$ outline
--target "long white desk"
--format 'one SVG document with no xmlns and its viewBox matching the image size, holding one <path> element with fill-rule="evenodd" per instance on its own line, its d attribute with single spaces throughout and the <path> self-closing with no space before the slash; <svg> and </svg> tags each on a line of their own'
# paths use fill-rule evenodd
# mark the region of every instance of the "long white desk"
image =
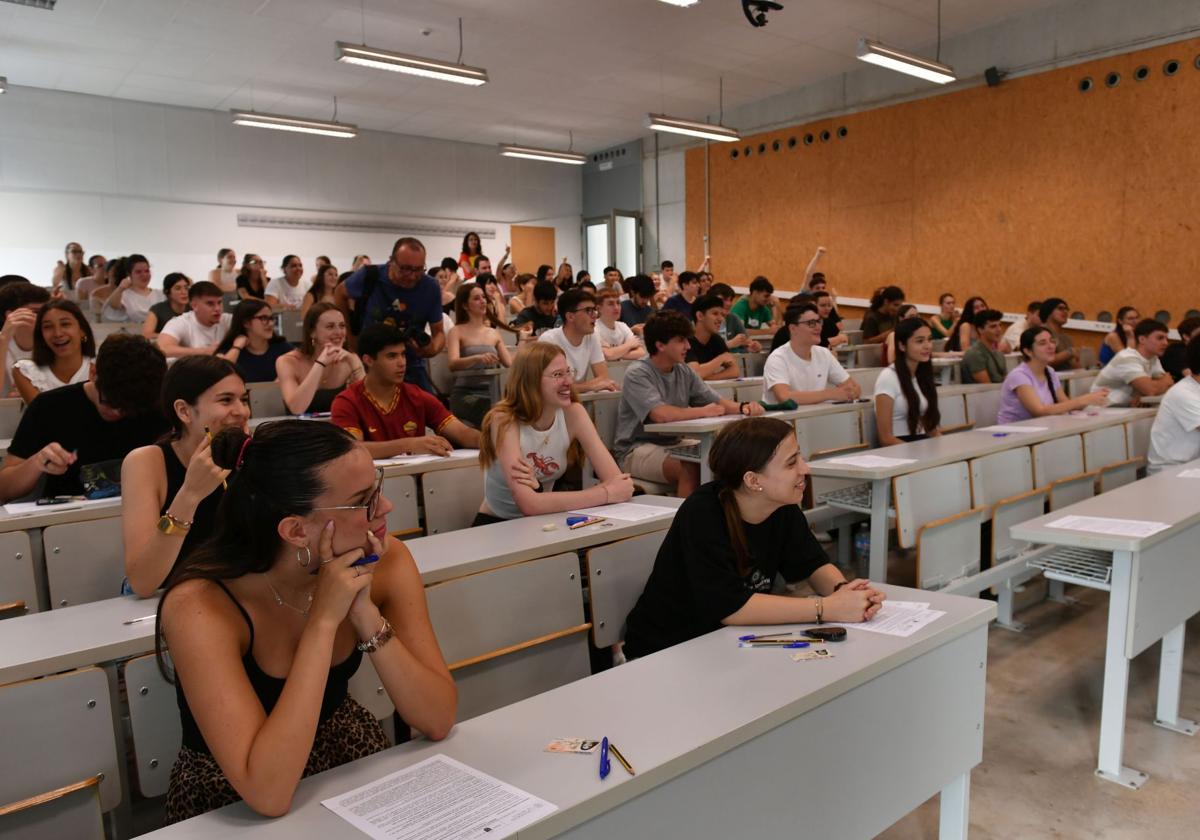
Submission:
<svg viewBox="0 0 1200 840">
<path fill-rule="evenodd" d="M 1200 570 L 1196 549 L 1200 536 L 1200 479 L 1177 478 L 1182 469 L 1200 469 L 1200 461 L 1194 461 L 1012 527 L 1012 537 L 1040 544 L 1092 550 L 1089 560 L 1071 557 L 1068 562 L 1032 561 L 1050 578 L 1110 591 L 1097 776 L 1138 790 L 1149 778 L 1147 774 L 1123 765 L 1123 742 L 1130 661 L 1157 641 L 1162 640 L 1155 725 L 1183 734 L 1196 735 L 1197 723 L 1178 716 L 1186 620 L 1200 611 Z M 1051 527 L 1051 523 L 1070 515 L 1112 519 L 1141 520 L 1165 523 L 1168 527 L 1148 537 L 1119 536 Z"/>
<path fill-rule="evenodd" d="M 978 429 L 870 450 L 870 455 L 910 461 L 883 467 L 866 467 L 818 460 L 809 464 L 813 476 L 870 482 L 870 492 L 860 506 L 849 507 L 870 515 L 869 578 L 875 581 L 885 581 L 889 524 L 888 517 L 892 479 L 898 476 L 954 462 L 968 460 L 1012 448 L 1031 445 L 1066 435 L 1075 435 L 1153 415 L 1154 409 L 1119 409 L 1107 408 L 1094 415 L 1078 414 L 1034 418 L 1014 425 L 1045 427 L 1046 431 L 1008 434 L 1002 437 Z"/>
<path fill-rule="evenodd" d="M 736 638 L 745 628 L 727 628 L 459 724 L 442 743 L 412 742 L 301 781 L 288 816 L 269 821 L 239 803 L 147 835 L 158 840 L 196 840 L 237 835 L 264 840 L 349 836 L 354 830 L 319 803 L 437 754 L 448 756 L 553 803 L 559 810 L 519 833 L 522 840 L 562 837 L 583 840 L 656 837 L 665 840 L 704 838 L 872 837 L 941 791 L 940 837 L 966 838 L 971 769 L 981 761 L 988 623 L 996 612 L 993 603 L 887 586 L 890 598 L 927 601 L 948 614 L 907 639 L 850 630 L 848 641 L 830 647 L 837 657 L 823 662 L 792 662 L 787 651 L 737 649 Z M 548 741 L 564 736 L 611 737 L 638 772 L 630 778 L 614 761 L 612 775 L 600 782 L 595 757 L 553 755 L 542 751 Z"/>
</svg>

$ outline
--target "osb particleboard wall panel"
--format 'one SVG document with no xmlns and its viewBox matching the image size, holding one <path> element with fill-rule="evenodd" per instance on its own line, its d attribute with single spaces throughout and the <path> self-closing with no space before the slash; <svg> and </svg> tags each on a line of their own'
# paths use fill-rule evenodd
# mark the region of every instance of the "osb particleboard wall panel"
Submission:
<svg viewBox="0 0 1200 840">
<path fill-rule="evenodd" d="M 865 297 L 882 283 L 899 283 L 913 301 L 934 302 L 942 291 L 953 291 L 960 299 L 982 293 L 993 307 L 1019 312 L 1031 297 L 1060 295 L 1088 316 L 1131 302 L 1147 314 L 1167 308 L 1176 320 L 1188 309 L 1200 306 L 1200 189 L 1195 182 L 1200 165 L 1200 72 L 1193 63 L 1200 50 L 1199 38 L 1009 81 L 995 88 L 979 87 L 744 138 L 732 160 L 730 144 L 710 144 L 711 242 L 715 274 L 739 285 L 762 273 L 783 289 L 799 288 L 804 267 L 818 244 L 829 249 L 823 268 L 841 294 Z M 705 251 L 705 149 L 687 152 L 687 265 L 697 265 Z M 1176 76 L 1164 76 L 1163 64 L 1171 58 L 1181 62 Z M 1077 83 L 1088 75 L 1096 82 L 1091 93 L 1080 94 Z M 1104 77 L 1114 70 L 1122 76 L 1119 86 L 1107 89 Z M 1151 70 L 1147 81 L 1134 81 L 1134 70 L 1144 64 Z M 812 146 L 802 144 L 807 132 L 818 137 Z M 827 143 L 818 138 L 824 129 L 833 135 Z"/>
</svg>

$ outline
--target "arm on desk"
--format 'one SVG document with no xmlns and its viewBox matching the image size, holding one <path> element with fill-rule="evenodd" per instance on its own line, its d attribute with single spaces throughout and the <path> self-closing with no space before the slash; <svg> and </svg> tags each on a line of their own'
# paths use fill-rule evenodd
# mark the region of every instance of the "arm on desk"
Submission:
<svg viewBox="0 0 1200 840">
<path fill-rule="evenodd" d="M 1102 406 L 1107 404 L 1109 392 L 1106 388 L 1086 394 L 1076 398 L 1059 401 L 1051 404 L 1043 403 L 1033 385 L 1018 385 L 1015 390 L 1017 397 L 1027 412 L 1033 417 L 1060 415 L 1089 406 Z"/>
<path fill-rule="evenodd" d="M 812 574 L 809 581 L 822 601 L 822 620 L 845 622 L 858 622 L 868 620 L 878 612 L 886 598 L 885 594 L 872 588 L 869 581 L 856 579 L 834 591 L 834 587 L 846 578 L 833 564 L 824 564 Z M 728 626 L 803 623 L 815 623 L 817 615 L 816 597 L 797 598 L 789 596 L 754 593 L 739 610 L 725 618 L 722 623 Z"/>
</svg>

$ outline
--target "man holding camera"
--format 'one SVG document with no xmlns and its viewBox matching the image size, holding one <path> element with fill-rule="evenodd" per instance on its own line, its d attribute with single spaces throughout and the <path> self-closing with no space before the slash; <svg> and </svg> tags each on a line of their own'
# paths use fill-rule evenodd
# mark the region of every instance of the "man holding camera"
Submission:
<svg viewBox="0 0 1200 840">
<path fill-rule="evenodd" d="M 335 289 L 335 302 L 345 315 L 352 334 L 356 336 L 365 328 L 375 324 L 387 324 L 399 330 L 405 341 L 407 362 L 406 381 L 432 393 L 433 389 L 425 360 L 441 352 L 445 345 L 445 335 L 442 322 L 441 290 L 436 280 L 426 274 L 426 251 L 422 243 L 413 237 L 402 237 L 396 241 L 390 259 L 383 265 L 363 265 Z M 429 336 L 424 334 L 428 324 Z"/>
</svg>

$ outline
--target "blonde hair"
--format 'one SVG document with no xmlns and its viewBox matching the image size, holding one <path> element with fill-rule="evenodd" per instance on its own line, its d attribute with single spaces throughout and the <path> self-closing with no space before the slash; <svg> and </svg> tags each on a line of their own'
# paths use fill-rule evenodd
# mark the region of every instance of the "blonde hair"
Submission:
<svg viewBox="0 0 1200 840">
<path fill-rule="evenodd" d="M 540 417 L 544 408 L 541 386 L 542 377 L 549 366 L 559 357 L 565 358 L 565 353 L 557 345 L 540 341 L 527 344 L 515 354 L 503 398 L 492 407 L 485 416 L 481 425 L 480 456 L 481 467 L 486 470 L 497 458 L 498 442 L 506 433 L 511 423 L 532 424 Z M 572 386 L 571 402 L 578 402 L 578 396 Z M 572 442 L 571 451 L 577 455 L 578 442 Z"/>
</svg>

